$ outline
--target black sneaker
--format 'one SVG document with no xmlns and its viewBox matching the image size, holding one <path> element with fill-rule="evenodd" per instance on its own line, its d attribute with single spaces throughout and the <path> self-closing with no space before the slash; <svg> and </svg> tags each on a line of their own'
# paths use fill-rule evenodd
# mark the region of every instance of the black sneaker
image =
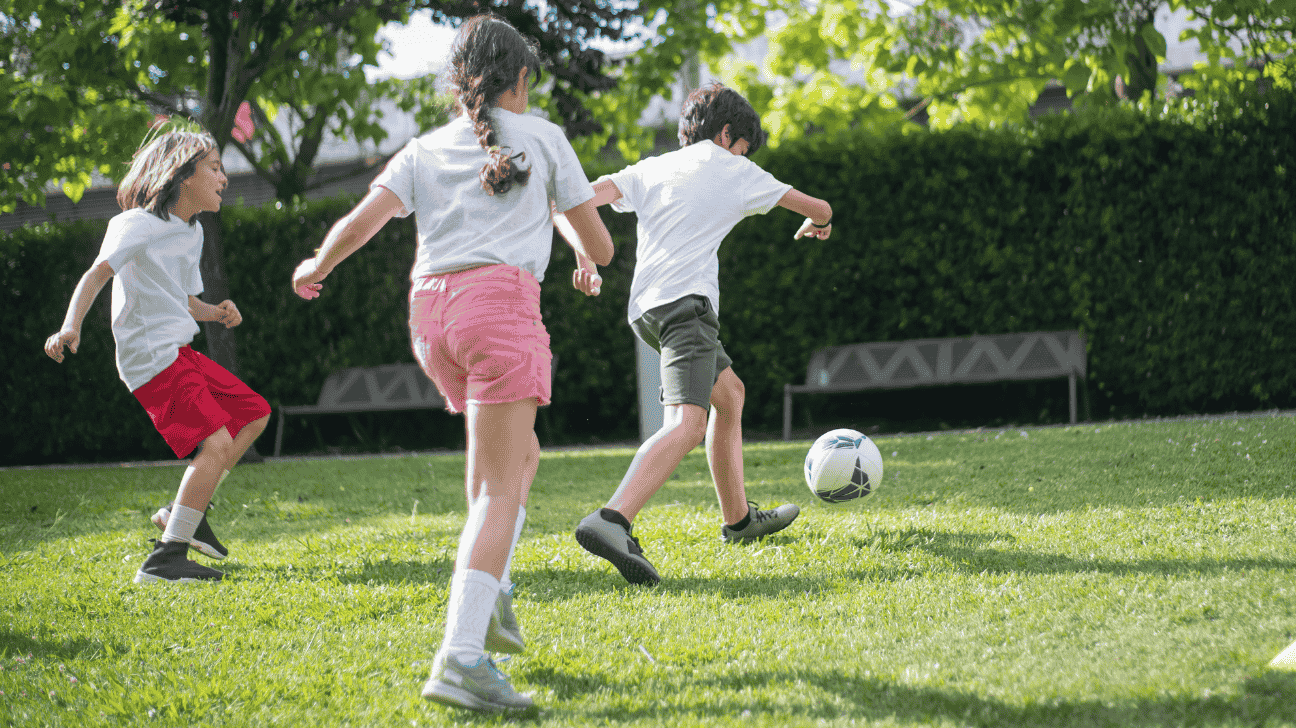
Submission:
<svg viewBox="0 0 1296 728">
<path fill-rule="evenodd" d="M 794 504 L 786 504 L 770 510 L 759 510 L 758 505 L 748 500 L 750 521 L 747 526 L 740 530 L 733 529 L 727 524 L 722 527 L 722 540 L 732 543 L 743 543 L 759 539 L 765 536 L 782 530 L 791 524 L 799 514 L 799 507 Z"/>
<path fill-rule="evenodd" d="M 229 550 L 219 542 L 211 528 L 207 518 L 206 511 L 202 518 L 190 543 L 192 547 L 207 557 L 218 560 L 226 558 Z M 157 511 L 151 518 L 152 522 L 160 529 L 165 531 L 174 502 L 172 502 Z"/>
<path fill-rule="evenodd" d="M 575 538 L 585 550 L 612 563 L 626 580 L 634 584 L 645 584 L 654 585 L 660 581 L 659 575 L 650 562 L 644 557 L 637 538 L 631 535 L 631 526 L 623 515 L 612 509 L 602 508 L 581 520 L 575 531 Z"/>
<path fill-rule="evenodd" d="M 222 572 L 196 563 L 186 558 L 189 545 L 183 542 L 169 542 L 155 541 L 154 549 L 134 577 L 134 582 L 138 584 L 161 582 L 181 583 L 199 581 L 219 581 L 224 577 Z"/>
</svg>

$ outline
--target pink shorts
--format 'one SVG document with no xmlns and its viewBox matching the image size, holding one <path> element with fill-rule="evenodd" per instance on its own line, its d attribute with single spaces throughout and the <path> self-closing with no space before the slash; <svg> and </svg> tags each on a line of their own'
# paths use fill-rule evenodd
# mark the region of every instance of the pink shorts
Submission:
<svg viewBox="0 0 1296 728">
<path fill-rule="evenodd" d="M 224 426 L 233 438 L 248 424 L 270 414 L 268 402 L 231 373 L 207 357 L 188 346 L 182 346 L 172 364 L 133 393 L 176 456 L 182 458 L 193 452 L 200 443 Z"/>
<path fill-rule="evenodd" d="M 511 265 L 496 264 L 454 273 L 421 277 L 411 288 L 410 326 L 414 355 L 429 378 L 436 384 L 451 412 L 464 412 L 468 403 L 499 404 L 534 398 L 539 406 L 549 404 L 551 397 L 551 365 L 550 338 L 540 318 L 540 285 L 531 274 Z"/>
</svg>

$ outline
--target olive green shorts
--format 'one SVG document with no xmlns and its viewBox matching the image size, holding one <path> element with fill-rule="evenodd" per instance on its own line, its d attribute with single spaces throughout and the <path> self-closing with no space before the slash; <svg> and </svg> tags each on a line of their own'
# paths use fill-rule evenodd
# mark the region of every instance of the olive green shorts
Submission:
<svg viewBox="0 0 1296 728">
<path fill-rule="evenodd" d="M 732 365 L 732 361 L 725 351 L 718 337 L 718 318 L 708 299 L 700 295 L 689 295 L 649 310 L 631 324 L 637 336 L 661 354 L 661 402 L 665 405 L 693 404 L 709 410 L 712 390 L 721 372 Z"/>
</svg>

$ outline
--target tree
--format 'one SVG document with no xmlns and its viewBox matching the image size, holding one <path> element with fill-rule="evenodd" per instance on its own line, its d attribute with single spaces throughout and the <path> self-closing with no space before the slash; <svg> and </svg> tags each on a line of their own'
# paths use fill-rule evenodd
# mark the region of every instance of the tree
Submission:
<svg viewBox="0 0 1296 728">
<path fill-rule="evenodd" d="M 1152 22 L 1159 8 L 1186 9 L 1197 24 L 1184 34 L 1196 40 L 1211 60 L 1178 81 L 1201 97 L 1228 95 L 1264 76 L 1277 85 L 1292 84 L 1293 0 L 917 0 L 903 13 L 884 0 L 719 0 L 706 4 L 685 3 L 688 12 L 663 13 L 675 3 L 657 2 L 640 7 L 645 17 L 661 10 L 654 36 L 622 66 L 623 87 L 632 90 L 628 97 L 596 100 L 620 129 L 646 107 L 645 93 L 664 86 L 660 77 L 675 73 L 691 48 L 727 83 L 744 93 L 762 115 L 773 144 L 814 131 L 831 132 L 859 126 L 894 127 L 913 114 L 902 109 L 903 102 L 918 99 L 936 128 L 964 121 L 987 124 L 1021 120 L 1051 80 L 1093 103 L 1164 96 L 1166 85 L 1156 66 L 1165 57 L 1167 42 Z M 769 51 L 761 64 L 736 59 L 733 45 L 766 39 Z M 621 149 L 633 157 L 644 145 L 633 137 Z"/>
<path fill-rule="evenodd" d="M 431 79 L 366 83 L 363 69 L 377 63 L 376 31 L 383 23 L 405 21 L 414 10 L 431 8 L 437 20 L 455 22 L 487 10 L 495 11 L 527 34 L 536 37 L 556 79 L 544 103 L 574 134 L 598 129 L 598 123 L 580 102 L 581 94 L 607 89 L 615 82 L 602 73 L 603 55 L 587 47 L 593 37 L 621 38 L 631 13 L 610 0 L 570 0 L 542 11 L 517 0 L 471 2 L 463 0 L 130 0 L 120 5 L 71 0 L 6 0 L 0 7 L 3 50 L 9 63 L 0 79 L 0 99 L 17 113 L 3 121 L 5 174 L 0 193 L 0 210 L 12 210 L 18 199 L 41 205 L 48 183 L 61 180 L 68 197 L 78 200 L 95 170 L 119 179 L 154 113 L 179 114 L 198 120 L 223 148 L 232 143 L 285 200 L 310 188 L 313 163 L 325 131 L 377 144 L 386 136 L 375 101 L 388 97 L 407 109 L 418 108 L 428 124 L 443 107 L 435 102 Z M 251 100 L 264 121 L 284 110 L 301 121 L 291 139 L 264 123 L 251 140 L 237 140 L 232 133 L 239 107 Z M 208 295 L 219 299 L 228 295 L 218 223 L 205 219 L 204 280 Z M 233 332 L 212 324 L 206 328 L 210 354 L 230 369 L 237 370 Z"/>
</svg>

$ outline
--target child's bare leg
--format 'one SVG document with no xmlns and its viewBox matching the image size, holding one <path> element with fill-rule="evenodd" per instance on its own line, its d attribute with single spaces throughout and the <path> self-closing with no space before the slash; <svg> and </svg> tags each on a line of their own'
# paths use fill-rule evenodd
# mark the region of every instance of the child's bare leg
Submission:
<svg viewBox="0 0 1296 728">
<path fill-rule="evenodd" d="M 725 524 L 735 524 L 742 520 L 748 512 L 744 481 L 741 416 L 745 397 L 745 387 L 730 367 L 726 368 L 719 376 L 713 388 L 711 400 L 712 407 L 706 434 L 706 444 L 708 461 Z"/>
<path fill-rule="evenodd" d="M 461 538 L 460 567 L 489 573 L 497 579 L 501 577 L 512 545 L 519 506 L 523 502 L 536 468 L 538 443 L 534 434 L 536 400 L 528 399 L 509 403 L 484 405 L 470 404 L 466 415 L 471 436 L 468 445 L 466 482 L 472 511 L 480 507 L 485 496 L 484 513 L 480 514 L 480 528 L 474 533 L 470 532 L 471 522 Z"/>
<path fill-rule="evenodd" d="M 187 470 L 177 493 L 175 504 L 190 508 L 200 513 L 205 512 L 223 472 L 231 462 L 238 460 L 234 453 L 234 438 L 230 437 L 226 427 L 221 427 L 203 441 L 201 450 Z"/>
<path fill-rule="evenodd" d="M 224 466 L 224 470 L 230 470 L 238 463 L 253 443 L 266 429 L 270 415 L 266 416 L 245 425 L 233 439 L 231 450 L 231 459 Z"/>
<path fill-rule="evenodd" d="M 640 446 L 618 488 L 607 503 L 605 507 L 618 511 L 629 521 L 633 520 L 651 498 L 662 486 L 690 451 L 703 441 L 705 435 L 707 410 L 691 403 L 665 406 L 663 427 Z"/>
</svg>

